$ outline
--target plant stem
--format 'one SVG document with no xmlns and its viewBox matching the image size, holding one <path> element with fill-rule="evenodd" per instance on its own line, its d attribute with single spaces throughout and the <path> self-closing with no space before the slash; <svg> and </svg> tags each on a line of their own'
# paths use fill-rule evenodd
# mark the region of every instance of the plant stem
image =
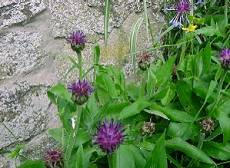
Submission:
<svg viewBox="0 0 230 168">
<path fill-rule="evenodd" d="M 227 74 L 227 70 L 224 74 L 225 75 L 221 78 L 219 88 L 218 95 L 215 103 L 210 113 L 210 115 L 212 115 L 214 111 L 220 100 L 222 88 L 223 84 Z"/>
<path fill-rule="evenodd" d="M 112 162 L 112 158 L 110 154 L 107 155 L 107 156 L 109 167 L 109 168 L 113 168 Z"/>
<path fill-rule="evenodd" d="M 74 134 L 75 132 L 75 135 L 77 135 L 80 125 L 81 116 L 82 112 L 82 106 L 78 106 L 79 108 L 79 110 L 77 115 L 76 126 Z"/>
<path fill-rule="evenodd" d="M 225 24 L 228 25 L 228 1 L 230 0 L 225 0 Z"/>
<path fill-rule="evenodd" d="M 83 67 L 82 60 L 82 56 L 81 52 L 77 52 L 78 58 L 78 62 L 79 68 L 78 66 L 79 70 L 79 79 L 82 80 L 83 76 L 83 70 L 82 65 Z"/>
</svg>

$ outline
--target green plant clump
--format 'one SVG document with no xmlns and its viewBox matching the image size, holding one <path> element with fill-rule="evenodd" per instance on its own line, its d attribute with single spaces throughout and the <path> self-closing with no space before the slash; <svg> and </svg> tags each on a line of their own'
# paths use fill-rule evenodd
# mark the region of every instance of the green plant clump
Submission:
<svg viewBox="0 0 230 168">
<path fill-rule="evenodd" d="M 48 90 L 48 96 L 51 102 L 57 106 L 58 114 L 63 127 L 49 130 L 49 134 L 60 144 L 61 148 L 57 150 L 48 151 L 43 160 L 39 161 L 26 160 L 19 168 L 40 168 L 44 167 L 55 168 L 175 168 L 227 168 L 230 164 L 230 43 L 229 4 L 228 0 L 178 0 L 174 2 L 165 2 L 162 9 L 170 25 L 160 36 L 160 43 L 158 38 L 151 35 L 147 38 L 152 40 L 152 47 L 139 51 L 136 47 L 136 43 L 141 24 L 145 23 L 148 35 L 153 31 L 147 13 L 146 1 L 144 1 L 144 15 L 135 23 L 131 33 L 130 46 L 131 61 L 134 72 L 132 80 L 128 80 L 120 68 L 110 65 L 101 65 L 100 60 L 100 46 L 94 45 L 92 57 L 92 66 L 87 70 L 83 68 L 82 52 L 87 44 L 84 33 L 80 31 L 75 32 L 67 39 L 76 54 L 75 59 L 70 59 L 73 64 L 72 70 L 76 68 L 79 72 L 75 82 L 70 84 L 58 83 Z M 106 0 L 105 40 L 107 45 L 109 11 L 111 2 Z M 163 56 L 151 62 L 153 55 L 160 50 Z"/>
</svg>

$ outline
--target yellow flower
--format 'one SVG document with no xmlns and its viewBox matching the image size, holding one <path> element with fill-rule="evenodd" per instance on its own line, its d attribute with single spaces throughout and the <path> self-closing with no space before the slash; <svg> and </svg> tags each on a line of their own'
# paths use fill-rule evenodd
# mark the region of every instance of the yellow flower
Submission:
<svg viewBox="0 0 230 168">
<path fill-rule="evenodd" d="M 187 28 L 183 28 L 181 29 L 187 32 L 194 32 L 196 30 L 197 26 L 197 25 L 190 24 Z"/>
</svg>

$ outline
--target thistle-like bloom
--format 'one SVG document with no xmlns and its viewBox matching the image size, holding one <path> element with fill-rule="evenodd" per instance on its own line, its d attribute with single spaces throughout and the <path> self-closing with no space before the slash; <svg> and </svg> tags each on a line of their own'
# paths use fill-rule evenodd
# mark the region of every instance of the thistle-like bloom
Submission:
<svg viewBox="0 0 230 168">
<path fill-rule="evenodd" d="M 144 71 L 145 70 L 149 68 L 151 61 L 151 57 L 153 56 L 149 53 L 147 52 L 143 52 L 145 53 L 142 53 L 138 55 L 138 66 L 140 69 Z"/>
<path fill-rule="evenodd" d="M 181 0 L 176 4 L 175 3 L 174 7 L 167 9 L 166 10 L 176 11 L 176 15 L 169 23 L 173 25 L 175 27 L 179 27 L 180 29 L 183 25 L 183 23 L 188 23 L 189 21 L 187 17 L 187 15 L 190 11 L 191 9 L 191 5 L 189 1 L 190 0 Z"/>
<path fill-rule="evenodd" d="M 115 151 L 124 140 L 124 129 L 120 123 L 116 122 L 113 120 L 109 121 L 105 121 L 99 125 L 96 135 L 94 140 L 96 144 L 98 144 L 101 149 L 108 154 L 110 154 Z"/>
<path fill-rule="evenodd" d="M 230 69 L 230 49 L 228 48 L 224 49 L 222 49 L 220 53 L 220 60 L 222 64 L 223 67 L 227 69 Z"/>
<path fill-rule="evenodd" d="M 71 34 L 68 38 L 67 36 L 67 41 L 71 44 L 71 48 L 75 51 L 79 53 L 80 52 L 84 49 L 86 41 L 86 36 L 83 32 L 79 30 L 80 31 L 78 31 L 71 33 Z"/>
<path fill-rule="evenodd" d="M 87 80 L 79 80 L 75 82 L 70 84 L 68 87 L 68 90 L 72 93 L 72 97 L 75 102 L 80 105 L 84 104 L 88 99 L 91 94 L 92 94 L 93 90 L 92 86 L 90 84 Z"/>
<path fill-rule="evenodd" d="M 50 150 L 46 152 L 45 159 L 46 165 L 51 168 L 55 167 L 57 168 L 61 168 L 63 165 L 63 156 L 62 152 L 61 152 L 57 150 Z"/>
</svg>

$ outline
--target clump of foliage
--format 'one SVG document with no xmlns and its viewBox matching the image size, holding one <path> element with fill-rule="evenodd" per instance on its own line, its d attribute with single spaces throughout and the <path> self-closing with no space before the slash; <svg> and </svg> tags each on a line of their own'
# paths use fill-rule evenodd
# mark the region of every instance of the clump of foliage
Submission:
<svg viewBox="0 0 230 168">
<path fill-rule="evenodd" d="M 52 161 L 56 159 L 59 163 L 54 163 L 49 160 L 38 162 L 36 168 L 44 167 L 87 168 L 163 168 L 172 167 L 201 168 L 222 168 L 230 164 L 230 70 L 230 52 L 229 45 L 230 31 L 228 1 L 200 1 L 179 0 L 175 4 L 164 9 L 166 17 L 171 25 L 162 35 L 163 44 L 154 46 L 143 51 L 138 55 L 134 47 L 131 54 L 134 66 L 140 68 L 135 70 L 135 81 L 127 80 L 122 70 L 113 66 L 100 64 L 100 48 L 97 44 L 93 50 L 93 66 L 87 71 L 82 66 L 82 52 L 87 44 L 85 35 L 79 31 L 72 34 L 68 39 L 72 49 L 76 52 L 76 59 L 71 59 L 74 68 L 79 69 L 79 76 L 73 84 L 57 84 L 48 90 L 48 96 L 52 103 L 57 106 L 58 112 L 63 127 L 49 130 L 49 134 L 62 146 L 62 154 L 53 152 L 55 156 Z M 162 48 L 164 58 L 158 59 L 153 63 L 149 62 L 155 50 Z M 148 17 L 146 12 L 145 17 L 147 28 L 151 32 L 151 26 L 148 22 Z M 31 161 L 26 161 L 20 168 L 28 167 L 29 163 L 36 164 Z M 87 76 L 92 69 L 93 71 L 92 81 L 86 80 L 91 77 Z M 137 20 L 136 27 L 141 21 Z M 110 5 L 108 0 L 105 5 Z"/>
</svg>

